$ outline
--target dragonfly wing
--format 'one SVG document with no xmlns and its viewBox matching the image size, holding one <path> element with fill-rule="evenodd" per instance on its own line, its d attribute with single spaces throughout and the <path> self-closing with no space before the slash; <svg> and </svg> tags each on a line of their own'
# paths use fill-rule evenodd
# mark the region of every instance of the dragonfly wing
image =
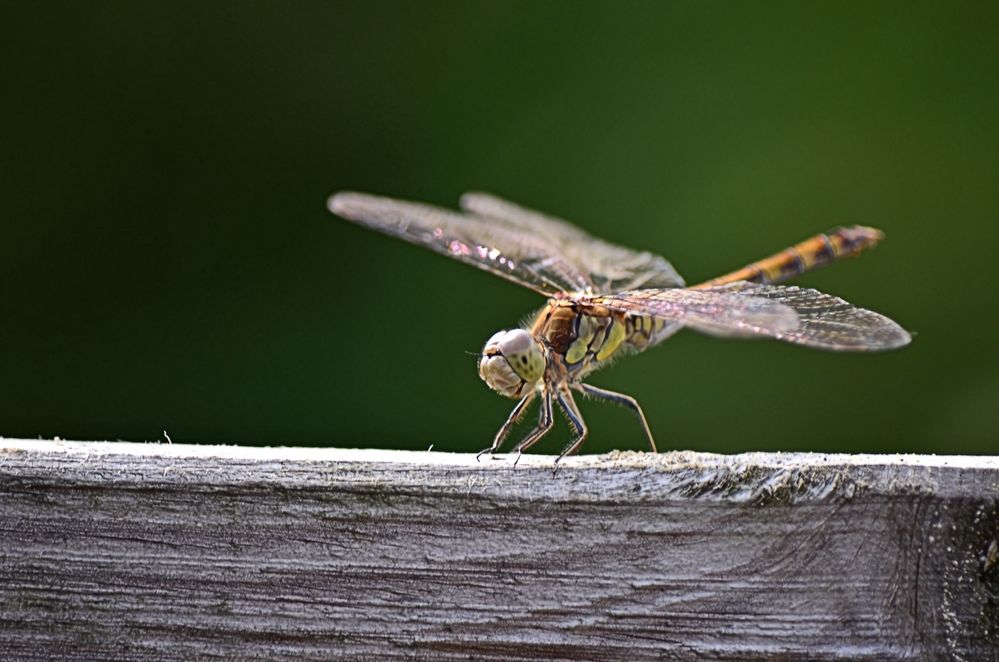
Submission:
<svg viewBox="0 0 999 662">
<path fill-rule="evenodd" d="M 841 351 L 873 351 L 897 348 L 910 342 L 910 335 L 896 323 L 883 315 L 852 305 L 839 298 L 806 288 L 736 282 L 728 285 L 696 290 L 640 290 L 594 299 L 613 309 L 659 317 L 679 323 L 695 330 L 722 337 L 766 337 L 822 349 Z"/>
<path fill-rule="evenodd" d="M 742 281 L 711 289 L 719 293 L 767 300 L 780 303 L 791 308 L 797 313 L 800 323 L 797 329 L 783 335 L 779 339 L 784 341 L 822 349 L 841 351 L 875 351 L 893 349 L 909 344 L 912 336 L 897 323 L 889 318 L 873 311 L 855 306 L 842 299 L 813 289 L 800 287 L 757 284 Z"/>
<path fill-rule="evenodd" d="M 800 323 L 797 313 L 791 308 L 779 302 L 762 298 L 704 290 L 670 288 L 666 289 L 644 289 L 596 297 L 591 301 L 615 310 L 660 318 L 712 335 L 726 337 L 746 337 L 763 336 L 778 337 L 798 329 Z"/>
<path fill-rule="evenodd" d="M 553 245 L 558 246 L 564 255 L 582 271 L 588 274 L 598 292 L 618 292 L 643 288 L 659 288 L 684 287 L 684 281 L 668 261 L 662 257 L 651 253 L 632 250 L 594 237 L 569 222 L 534 211 L 486 193 L 472 192 L 463 195 L 460 202 L 462 209 L 475 214 L 493 219 L 511 228 L 540 235 Z"/>
<path fill-rule="evenodd" d="M 546 295 L 566 292 L 591 290 L 594 286 L 587 274 L 559 252 L 559 244 L 552 244 L 544 235 L 518 230 L 475 214 L 463 214 L 424 204 L 352 192 L 341 192 L 330 197 L 328 204 L 330 211 L 348 220 L 427 248 L 490 272 Z"/>
</svg>

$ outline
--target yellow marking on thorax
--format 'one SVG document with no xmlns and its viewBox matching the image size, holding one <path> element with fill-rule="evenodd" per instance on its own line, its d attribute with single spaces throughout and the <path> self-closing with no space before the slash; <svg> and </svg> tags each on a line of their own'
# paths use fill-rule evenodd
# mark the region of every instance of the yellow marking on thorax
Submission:
<svg viewBox="0 0 999 662">
<path fill-rule="evenodd" d="M 666 325 L 664 320 L 652 317 L 618 312 L 599 304 L 580 304 L 564 300 L 551 300 L 534 321 L 531 331 L 536 337 L 543 338 L 553 351 L 563 356 L 565 365 L 576 368 L 612 359 L 624 345 L 639 350 L 648 346 Z"/>
<path fill-rule="evenodd" d="M 609 358 L 619 347 L 625 338 L 625 326 L 623 321 L 608 318 L 611 324 L 610 328 L 607 332 L 606 338 L 596 355 L 597 361 L 603 361 Z"/>
<path fill-rule="evenodd" d="M 586 355 L 590 348 L 590 344 L 594 339 L 599 328 L 594 318 L 585 315 L 581 315 L 578 321 L 578 334 L 573 342 L 569 346 L 565 354 L 565 359 L 568 364 L 573 365 L 580 362 Z"/>
</svg>

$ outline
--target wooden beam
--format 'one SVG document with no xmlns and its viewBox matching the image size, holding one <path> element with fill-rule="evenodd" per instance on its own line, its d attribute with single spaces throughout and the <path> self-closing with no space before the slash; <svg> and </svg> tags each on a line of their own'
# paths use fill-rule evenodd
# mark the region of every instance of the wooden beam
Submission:
<svg viewBox="0 0 999 662">
<path fill-rule="evenodd" d="M 0 659 L 148 659 L 152 658 L 537 660 L 784 659 L 999 659 L 999 458 L 898 455 L 628 453 L 568 458 L 554 476 L 551 456 L 524 456 L 515 468 L 510 459 L 426 452 L 0 440 Z"/>
</svg>

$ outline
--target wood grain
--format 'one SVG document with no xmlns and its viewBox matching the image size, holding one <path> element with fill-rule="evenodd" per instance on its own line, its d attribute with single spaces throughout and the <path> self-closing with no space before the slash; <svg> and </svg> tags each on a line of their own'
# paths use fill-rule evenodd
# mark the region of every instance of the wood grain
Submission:
<svg viewBox="0 0 999 662">
<path fill-rule="evenodd" d="M 476 462 L 474 456 L 436 453 L 0 440 L 0 659 L 427 659 L 454 660 L 870 659 L 999 659 L 999 459 L 969 457 L 776 454 L 621 453 L 568 459 L 554 476 L 551 457 L 525 456 L 516 468 L 508 458 Z"/>
</svg>

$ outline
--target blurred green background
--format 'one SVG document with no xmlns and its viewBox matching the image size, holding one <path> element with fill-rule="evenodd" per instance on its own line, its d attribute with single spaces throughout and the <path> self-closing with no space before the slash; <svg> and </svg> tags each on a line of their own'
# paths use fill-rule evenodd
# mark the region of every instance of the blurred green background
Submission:
<svg viewBox="0 0 999 662">
<path fill-rule="evenodd" d="M 880 226 L 889 237 L 874 253 L 799 280 L 894 318 L 918 335 L 910 348 L 883 355 L 836 355 L 768 342 L 719 341 L 688 332 L 593 377 L 592 383 L 638 396 L 663 449 L 992 453 L 999 449 L 999 355 L 995 257 L 999 248 L 999 15 L 996 3 L 430 2 L 173 2 L 20 3 L 5 10 L 0 66 L 3 75 L 0 282 L 2 289 L 0 435 L 137 440 L 161 438 L 164 428 L 175 442 L 359 446 L 468 451 L 485 447 L 513 405 L 478 382 L 474 355 L 491 332 L 511 326 L 543 303 L 535 294 L 463 265 L 336 219 L 324 209 L 328 193 L 349 188 L 454 206 L 465 189 L 487 190 L 572 220 L 598 235 L 666 255 L 691 283 L 720 274 L 840 223 Z M 588 452 L 644 447 L 640 430 L 626 411 L 596 403 L 582 404 L 593 434 Z M 568 434 L 562 424 L 543 449 L 556 452 Z"/>
</svg>

